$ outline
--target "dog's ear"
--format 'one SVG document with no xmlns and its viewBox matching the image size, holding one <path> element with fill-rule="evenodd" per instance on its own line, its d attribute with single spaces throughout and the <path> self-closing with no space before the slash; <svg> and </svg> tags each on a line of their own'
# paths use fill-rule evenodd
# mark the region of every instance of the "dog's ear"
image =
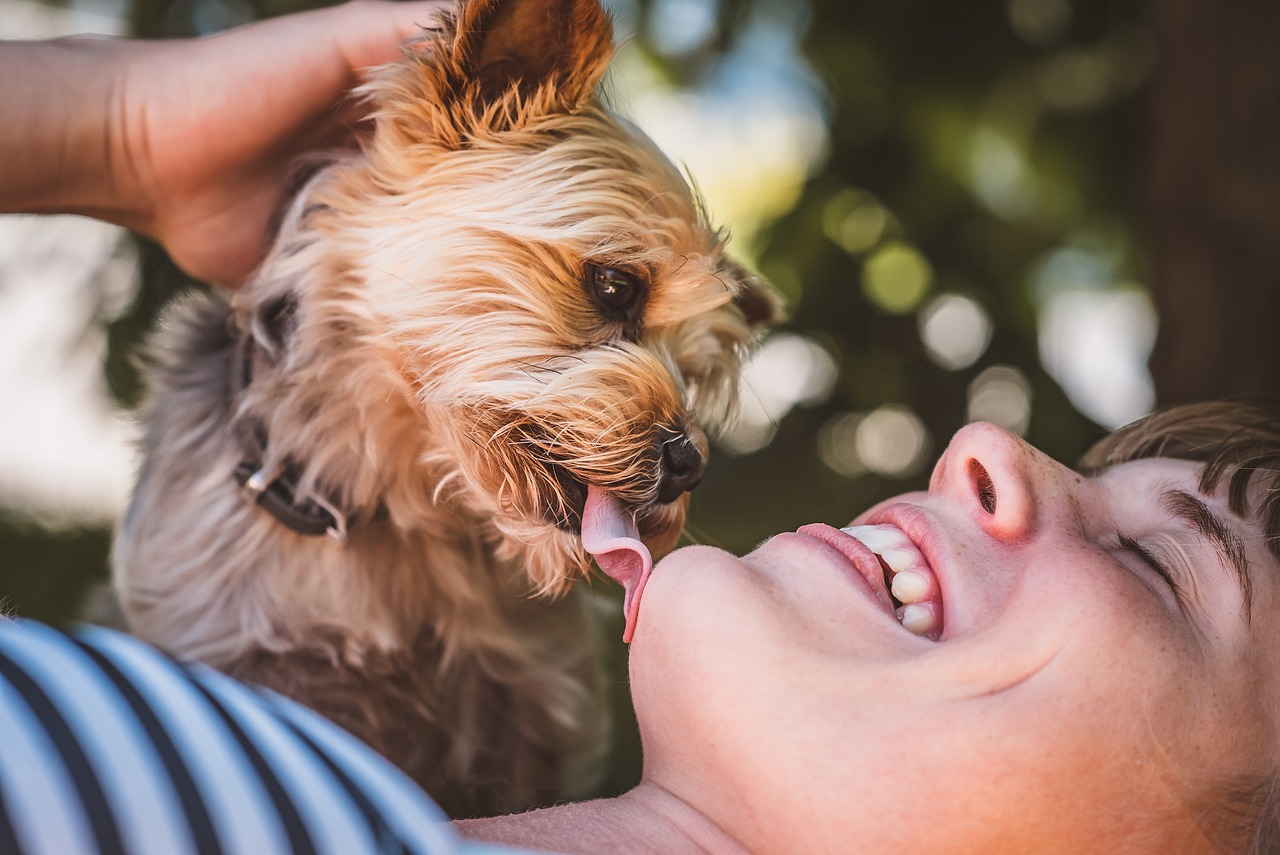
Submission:
<svg viewBox="0 0 1280 855">
<path fill-rule="evenodd" d="M 470 0 L 442 18 L 440 26 L 408 50 L 405 61 L 385 68 L 363 91 L 377 106 L 379 138 L 391 152 L 426 141 L 450 150 L 465 147 L 476 137 L 523 127 L 543 117 L 575 112 L 592 96 L 612 57 L 612 25 L 599 0 Z"/>
<path fill-rule="evenodd" d="M 514 88 L 526 99 L 543 90 L 559 109 L 573 110 L 592 94 L 612 56 L 612 26 L 598 0 L 469 0 L 459 8 L 450 57 L 458 72 L 479 84 L 481 98 L 491 103 L 500 101 Z"/>
<path fill-rule="evenodd" d="M 729 259 L 727 263 L 728 272 L 743 286 L 734 295 L 732 302 L 742 313 L 748 325 L 754 329 L 762 329 L 776 325 L 784 319 L 783 301 L 773 287 L 736 262 Z"/>
<path fill-rule="evenodd" d="M 756 281 L 747 281 L 742 291 L 735 295 L 733 302 L 742 312 L 749 326 L 755 329 L 761 329 L 773 326 L 784 319 L 781 300 L 771 288 Z"/>
</svg>

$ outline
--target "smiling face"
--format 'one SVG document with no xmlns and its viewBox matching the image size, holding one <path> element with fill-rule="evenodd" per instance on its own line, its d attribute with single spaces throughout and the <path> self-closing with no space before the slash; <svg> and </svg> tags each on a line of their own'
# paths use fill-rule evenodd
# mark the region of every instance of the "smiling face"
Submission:
<svg viewBox="0 0 1280 855">
<path fill-rule="evenodd" d="M 703 546 L 679 550 L 657 566 L 646 590 L 631 658 L 633 691 L 646 747 L 646 777 L 695 803 L 757 851 L 847 851 L 852 843 L 867 851 L 1080 851 L 1130 837 L 1154 851 L 1197 851 L 1213 828 L 1216 794 L 1238 788 L 1274 770 L 1280 665 L 1277 565 L 1257 522 L 1236 517 L 1223 496 L 1200 492 L 1200 463 L 1154 458 L 1116 465 L 1089 479 L 1061 466 L 997 427 L 973 424 L 958 433 L 939 462 L 927 493 L 907 494 L 862 514 L 852 535 L 821 524 L 774 537 L 742 559 Z M 894 588 L 929 614 L 899 619 L 886 579 L 889 563 L 915 575 Z M 864 544 L 902 552 L 884 563 Z"/>
</svg>

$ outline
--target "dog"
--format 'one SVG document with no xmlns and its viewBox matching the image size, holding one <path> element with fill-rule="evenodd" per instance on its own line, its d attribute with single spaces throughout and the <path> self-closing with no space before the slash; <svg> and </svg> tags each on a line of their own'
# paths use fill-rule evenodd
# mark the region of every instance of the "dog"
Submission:
<svg viewBox="0 0 1280 855">
<path fill-rule="evenodd" d="M 597 0 L 473 0 L 462 4 L 362 89 L 373 108 L 373 127 L 360 150 L 313 164 L 258 272 L 232 296 L 190 296 L 168 311 L 150 348 L 142 472 L 113 547 L 113 583 L 133 632 L 165 649 L 289 695 L 342 725 L 408 771 L 455 817 L 510 812 L 564 797 L 600 743 L 602 715 L 590 612 L 582 597 L 558 596 L 592 569 L 579 537 L 588 491 L 600 491 L 631 514 L 645 546 L 658 554 L 674 546 L 708 454 L 706 436 L 732 409 L 740 366 L 760 331 L 778 317 L 775 292 L 726 255 L 725 241 L 684 178 L 647 137 L 609 108 L 598 89 L 613 51 L 611 23 Z"/>
</svg>

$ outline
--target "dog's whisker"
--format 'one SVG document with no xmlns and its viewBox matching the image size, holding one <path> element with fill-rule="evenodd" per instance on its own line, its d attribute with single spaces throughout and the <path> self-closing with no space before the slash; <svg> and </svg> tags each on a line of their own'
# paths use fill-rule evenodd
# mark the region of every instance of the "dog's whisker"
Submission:
<svg viewBox="0 0 1280 855">
<path fill-rule="evenodd" d="M 549 360 L 539 363 L 524 361 L 519 361 L 516 363 L 524 374 L 532 380 L 544 382 L 535 377 L 535 373 L 547 373 L 559 376 L 564 373 L 564 369 L 548 364 Z"/>
</svg>

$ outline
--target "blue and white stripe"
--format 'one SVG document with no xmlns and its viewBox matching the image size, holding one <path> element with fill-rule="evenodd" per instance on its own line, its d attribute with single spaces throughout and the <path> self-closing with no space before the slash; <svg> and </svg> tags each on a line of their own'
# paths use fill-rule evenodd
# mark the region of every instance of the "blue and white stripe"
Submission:
<svg viewBox="0 0 1280 855">
<path fill-rule="evenodd" d="M 314 713 L 273 693 L 246 686 L 202 666 L 180 663 L 127 636 L 93 627 L 66 634 L 37 623 L 0 619 L 0 855 L 117 855 L 269 855 L 274 852 L 301 855 L 448 855 L 475 851 L 452 835 L 443 815 L 416 785 L 356 739 Z"/>
</svg>

